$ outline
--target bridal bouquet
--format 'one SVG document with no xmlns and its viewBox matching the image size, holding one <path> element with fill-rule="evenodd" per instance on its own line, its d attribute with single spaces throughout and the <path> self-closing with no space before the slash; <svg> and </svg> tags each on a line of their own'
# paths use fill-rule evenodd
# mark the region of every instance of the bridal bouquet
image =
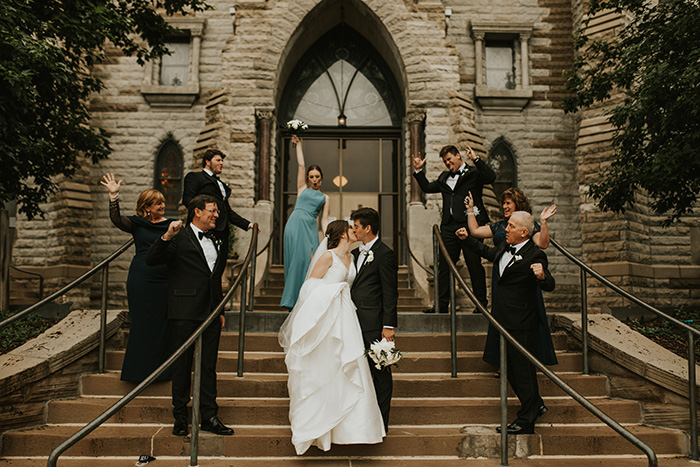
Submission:
<svg viewBox="0 0 700 467">
<path fill-rule="evenodd" d="M 296 132 L 300 132 L 308 129 L 308 125 L 302 121 L 297 119 L 292 120 L 288 121 L 286 125 L 288 130 L 289 129 L 293 130 Z"/>
<path fill-rule="evenodd" d="M 388 341 L 384 338 L 380 341 L 376 341 L 370 345 L 369 349 L 364 352 L 368 356 L 374 361 L 376 369 L 380 370 L 384 367 L 395 364 L 402 360 L 403 354 L 397 349 L 396 349 L 393 341 Z"/>
</svg>

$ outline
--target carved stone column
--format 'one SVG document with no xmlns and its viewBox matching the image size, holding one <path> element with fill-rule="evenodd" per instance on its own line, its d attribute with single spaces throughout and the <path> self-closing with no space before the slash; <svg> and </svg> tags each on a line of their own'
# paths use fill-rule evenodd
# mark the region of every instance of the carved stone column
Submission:
<svg viewBox="0 0 700 467">
<path fill-rule="evenodd" d="M 256 115 L 258 130 L 257 134 L 258 154 L 258 158 L 257 165 L 258 169 L 257 190 L 257 200 L 270 201 L 270 172 L 271 150 L 271 137 L 272 127 L 274 120 L 274 109 L 270 108 L 257 108 Z"/>
<path fill-rule="evenodd" d="M 421 109 L 412 109 L 407 114 L 407 121 L 409 128 L 410 152 L 411 156 L 416 155 L 423 150 L 424 131 L 425 111 Z M 411 174 L 411 203 L 421 203 L 421 190 L 416 180 L 412 175 L 414 170 L 413 171 L 412 159 L 410 163 L 409 173 Z M 425 153 L 421 155 L 425 158 Z"/>
</svg>

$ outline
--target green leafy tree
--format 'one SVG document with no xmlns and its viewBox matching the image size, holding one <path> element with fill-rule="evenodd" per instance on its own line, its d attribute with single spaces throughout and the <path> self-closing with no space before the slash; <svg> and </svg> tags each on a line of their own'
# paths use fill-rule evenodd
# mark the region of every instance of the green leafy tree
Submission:
<svg viewBox="0 0 700 467">
<path fill-rule="evenodd" d="M 590 193 L 602 209 L 621 212 L 632 203 L 636 192 L 645 192 L 651 197 L 651 206 L 658 214 L 666 216 L 664 226 L 692 211 L 700 190 L 700 18 L 700 3 L 696 0 L 595 0 L 590 3 L 588 20 L 582 24 L 583 31 L 594 14 L 609 10 L 625 15 L 627 22 L 614 38 L 604 37 L 589 38 L 580 32 L 575 36 L 575 46 L 580 53 L 568 78 L 568 87 L 573 93 L 565 102 L 566 111 L 572 111 L 598 104 L 616 105 L 610 113 L 610 121 L 615 131 L 612 142 L 614 153 L 613 159 L 598 181 L 591 185 Z"/>
<path fill-rule="evenodd" d="M 174 31 L 158 12 L 175 15 L 209 8 L 203 0 L 1 0 L 0 9 L 0 204 L 17 199 L 20 212 L 25 213 L 30 219 L 41 212 L 40 206 L 56 188 L 55 179 L 57 175 L 71 176 L 79 166 L 82 157 L 96 162 L 108 156 L 110 149 L 107 132 L 90 126 L 89 98 L 104 88 L 101 80 L 92 73 L 93 67 L 106 59 L 107 47 L 116 47 L 128 56 L 136 56 L 139 64 L 167 53 L 165 42 Z"/>
</svg>

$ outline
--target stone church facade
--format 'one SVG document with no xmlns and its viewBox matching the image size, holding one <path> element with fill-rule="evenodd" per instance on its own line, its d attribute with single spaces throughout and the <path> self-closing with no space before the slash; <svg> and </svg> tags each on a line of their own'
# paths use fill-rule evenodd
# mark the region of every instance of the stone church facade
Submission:
<svg viewBox="0 0 700 467">
<path fill-rule="evenodd" d="M 496 195 L 506 187 L 516 185 L 529 196 L 536 218 L 544 207 L 556 203 L 558 212 L 549 224 L 554 239 L 610 279 L 658 307 L 697 306 L 700 302 L 700 227 L 695 216 L 682 223 L 663 230 L 641 195 L 636 206 L 622 215 L 601 212 L 587 196 L 587 183 L 596 178 L 609 160 L 611 130 L 602 107 L 566 115 L 560 106 L 566 94 L 564 72 L 570 69 L 574 55 L 571 35 L 582 19 L 584 7 L 579 0 L 211 0 L 212 10 L 169 20 L 183 32 L 172 40 L 172 55 L 145 67 L 113 50 L 108 61 L 95 70 L 107 88 L 90 103 L 95 124 L 111 133 L 112 156 L 96 166 L 86 163 L 81 174 L 60 183 L 61 189 L 45 207 L 47 218 L 31 221 L 17 219 L 13 263 L 44 274 L 51 289 L 87 270 L 130 238 L 108 222 L 108 192 L 98 183 L 103 173 L 112 172 L 125 182 L 121 193 L 122 214 L 132 214 L 138 193 L 153 186 L 165 190 L 169 213 L 177 217 L 182 179 L 187 172 L 200 169 L 202 153 L 213 146 L 227 153 L 222 179 L 234 190 L 230 201 L 237 212 L 262 226 L 262 245 L 271 237 L 269 253 L 279 262 L 284 222 L 294 203 L 296 169 L 285 121 L 298 117 L 312 126 L 303 137 L 307 163 L 317 163 L 326 171 L 322 190 L 332 198 L 332 216 L 341 218 L 360 205 L 373 206 L 381 211 L 383 240 L 396 248 L 403 263 L 408 261 L 406 238 L 419 260 L 431 265 L 431 226 L 439 220 L 440 198 L 422 194 L 412 179 L 411 153 L 427 154 L 428 179 L 434 179 L 443 168 L 437 153 L 443 145 L 471 146 L 497 169 L 498 179 L 489 195 L 495 219 L 500 217 Z M 578 310 L 579 270 L 551 246 L 548 251 L 558 290 L 546 296 L 549 311 Z M 113 304 L 124 304 L 124 284 L 131 253 L 127 253 L 110 271 Z M 627 304 L 589 280 L 593 297 L 588 304 L 602 310 Z M 602 15 L 590 26 L 590 34 L 614 34 L 624 19 L 615 15 Z M 427 279 L 416 267 L 417 284 L 428 297 Z M 70 298 L 79 303 L 90 302 L 89 289 Z M 238 231 L 238 249 L 247 246 L 247 234 Z"/>
</svg>

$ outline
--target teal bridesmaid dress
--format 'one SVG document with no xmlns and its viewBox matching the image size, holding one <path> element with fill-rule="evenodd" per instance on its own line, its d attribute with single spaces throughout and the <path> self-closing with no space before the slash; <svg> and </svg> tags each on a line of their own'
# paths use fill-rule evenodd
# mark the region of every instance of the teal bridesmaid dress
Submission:
<svg viewBox="0 0 700 467">
<path fill-rule="evenodd" d="M 297 300 L 298 295 L 307 273 L 310 261 L 319 244 L 318 235 L 317 218 L 326 200 L 325 195 L 317 190 L 306 188 L 301 192 L 296 201 L 295 207 L 285 226 L 284 237 L 284 269 L 285 285 L 280 305 L 292 309 Z"/>
</svg>

